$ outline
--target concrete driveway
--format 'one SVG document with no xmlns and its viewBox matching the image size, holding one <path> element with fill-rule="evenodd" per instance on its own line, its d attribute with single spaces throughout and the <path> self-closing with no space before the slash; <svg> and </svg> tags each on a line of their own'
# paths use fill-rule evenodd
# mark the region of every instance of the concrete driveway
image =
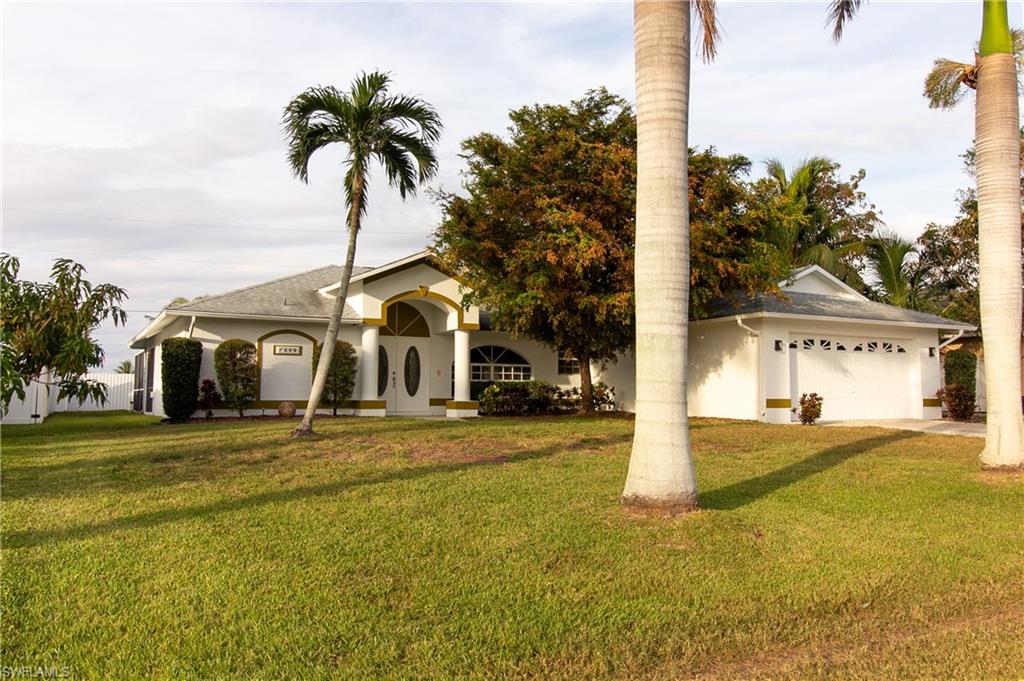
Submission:
<svg viewBox="0 0 1024 681">
<path fill-rule="evenodd" d="M 967 436 L 985 438 L 985 423 L 973 423 L 944 420 L 920 420 L 906 419 L 904 420 L 859 420 L 820 422 L 822 426 L 833 427 L 875 427 L 900 430 L 906 430 L 934 434 Z"/>
</svg>

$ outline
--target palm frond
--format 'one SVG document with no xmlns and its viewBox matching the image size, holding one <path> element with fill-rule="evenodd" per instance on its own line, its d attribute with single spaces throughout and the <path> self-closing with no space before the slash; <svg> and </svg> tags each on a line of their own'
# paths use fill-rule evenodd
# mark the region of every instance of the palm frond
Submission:
<svg viewBox="0 0 1024 681">
<path fill-rule="evenodd" d="M 699 52 L 704 62 L 711 62 L 717 54 L 717 47 L 720 37 L 720 26 L 718 21 L 716 0 L 692 0 L 691 7 L 697 20 L 701 46 Z"/>
<path fill-rule="evenodd" d="M 936 59 L 925 80 L 923 93 L 929 104 L 930 109 L 949 109 L 957 105 L 963 98 L 966 93 L 966 88 L 976 89 L 977 65 L 963 63 L 945 59 Z"/>
<path fill-rule="evenodd" d="M 784 189 L 789 183 L 785 166 L 778 158 L 769 158 L 764 161 L 767 176 L 776 182 L 780 189 Z"/>
<path fill-rule="evenodd" d="M 829 9 L 827 23 L 832 25 L 833 29 L 832 37 L 836 43 L 841 39 L 846 23 L 852 19 L 865 0 L 832 0 L 829 4 Z"/>
</svg>

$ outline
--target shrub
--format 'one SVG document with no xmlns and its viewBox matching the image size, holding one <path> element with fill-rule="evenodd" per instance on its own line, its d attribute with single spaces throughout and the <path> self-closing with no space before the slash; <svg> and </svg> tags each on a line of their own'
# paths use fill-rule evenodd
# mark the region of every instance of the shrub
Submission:
<svg viewBox="0 0 1024 681">
<path fill-rule="evenodd" d="M 212 410 L 218 407 L 223 397 L 217 389 L 216 384 L 212 379 L 204 379 L 199 388 L 199 393 L 198 408 L 205 411 L 206 418 L 212 418 L 213 414 Z"/>
<path fill-rule="evenodd" d="M 165 339 L 161 345 L 161 374 L 164 412 L 172 422 L 181 422 L 186 420 L 196 411 L 199 377 L 203 350 L 200 341 L 192 339 L 176 337 Z"/>
<path fill-rule="evenodd" d="M 936 393 L 937 397 L 944 402 L 951 417 L 957 420 L 968 420 L 973 416 L 975 409 L 975 397 L 972 391 L 967 389 L 967 387 L 956 383 L 952 383 L 947 385 Z"/>
<path fill-rule="evenodd" d="M 351 399 L 355 384 L 357 371 L 357 358 L 355 350 L 350 343 L 343 341 L 336 341 L 335 349 L 328 372 L 324 390 L 321 399 L 321 404 L 332 407 L 332 412 L 336 417 L 338 407 L 344 406 L 347 401 Z M 312 355 L 312 367 L 315 374 L 319 360 L 322 345 L 315 345 Z"/>
<path fill-rule="evenodd" d="M 529 381 L 516 381 L 496 382 L 484 389 L 479 398 L 480 413 L 487 415 L 532 415 L 550 413 L 554 409 L 558 389 L 546 381 L 533 380 Z"/>
<path fill-rule="evenodd" d="M 945 381 L 947 385 L 957 384 L 968 390 L 973 398 L 975 395 L 977 363 L 977 357 L 970 351 L 963 349 L 959 349 L 947 352 L 944 359 Z"/>
<path fill-rule="evenodd" d="M 799 400 L 799 416 L 800 422 L 804 425 L 812 425 L 821 417 L 823 398 L 816 393 L 804 393 Z"/>
<path fill-rule="evenodd" d="M 556 405 L 559 410 L 573 412 L 579 411 L 581 407 L 581 389 L 577 387 L 558 389 L 556 400 Z M 614 387 L 601 382 L 593 384 L 593 398 L 595 410 L 607 410 L 614 408 Z"/>
<path fill-rule="evenodd" d="M 256 346 L 250 341 L 235 338 L 223 341 L 216 349 L 214 355 L 215 371 L 223 393 L 223 402 L 227 407 L 238 411 L 239 416 L 243 416 L 245 408 L 249 407 L 256 399 L 257 382 L 258 372 Z"/>
</svg>

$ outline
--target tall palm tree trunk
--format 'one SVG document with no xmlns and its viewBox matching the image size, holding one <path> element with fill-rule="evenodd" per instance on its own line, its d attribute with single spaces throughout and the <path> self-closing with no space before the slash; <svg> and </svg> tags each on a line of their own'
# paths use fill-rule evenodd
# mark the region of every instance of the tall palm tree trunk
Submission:
<svg viewBox="0 0 1024 681">
<path fill-rule="evenodd" d="M 1021 362 L 1022 304 L 1020 176 L 1020 137 L 1016 67 L 1011 42 L 1009 52 L 997 44 L 996 51 L 987 54 L 986 32 L 1005 30 L 1008 38 L 1008 26 L 1002 28 L 997 24 L 1006 22 L 1006 2 L 985 2 L 985 17 L 978 74 L 976 110 L 976 165 L 978 190 L 980 311 L 984 337 L 987 414 L 986 445 L 981 457 L 983 466 L 993 468 L 1024 466 L 1024 423 L 1021 410 Z M 995 13 L 1000 9 L 1001 4 L 1002 22 Z"/>
<path fill-rule="evenodd" d="M 350 207 L 346 256 L 336 300 L 333 306 L 312 385 L 309 399 L 301 423 L 291 434 L 295 437 L 313 435 L 313 421 L 325 387 L 330 365 L 332 360 L 354 265 L 364 188 L 362 178 L 357 175 L 353 180 L 352 203 Z"/>
<path fill-rule="evenodd" d="M 689 288 L 688 161 L 687 131 L 690 64 L 690 3 L 655 0 L 636 0 L 634 18 L 638 124 L 635 274 L 636 318 L 636 422 L 633 446 L 622 502 L 627 505 L 689 509 L 697 505 L 696 479 L 691 456 L 687 409 L 687 333 Z"/>
</svg>

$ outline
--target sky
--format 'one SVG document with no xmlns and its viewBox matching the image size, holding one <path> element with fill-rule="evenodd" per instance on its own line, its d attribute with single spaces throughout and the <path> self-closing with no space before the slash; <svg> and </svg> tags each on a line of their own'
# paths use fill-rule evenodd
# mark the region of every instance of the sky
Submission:
<svg viewBox="0 0 1024 681">
<path fill-rule="evenodd" d="M 127 328 L 102 327 L 97 333 L 110 368 L 133 355 L 127 341 L 173 298 L 212 294 L 344 260 L 343 149 L 322 150 L 311 164 L 309 185 L 292 178 L 286 163 L 280 113 L 290 98 L 316 83 L 345 87 L 363 69 L 392 72 L 393 91 L 419 95 L 437 107 L 446 128 L 439 145 L 440 171 L 432 186 L 457 191 L 463 166 L 459 142 L 479 132 L 505 132 L 508 110 L 535 103 L 565 103 L 600 85 L 634 101 L 631 2 L 462 2 L 368 3 L 4 3 L 0 9 L 0 249 L 20 257 L 24 278 L 45 280 L 54 257 L 70 257 L 86 265 L 91 281 L 117 283 L 129 292 Z M 775 156 L 790 166 L 811 155 L 827 155 L 842 164 L 844 175 L 866 168 L 865 189 L 889 228 L 916 237 L 928 222 L 953 218 L 956 191 L 969 184 L 959 156 L 973 140 L 973 108 L 969 99 L 955 111 L 931 111 L 921 95 L 923 78 L 937 56 L 968 61 L 980 30 L 981 2 L 871 2 L 863 8 L 839 45 L 832 44 L 825 22 L 825 4 L 818 2 L 719 2 L 724 39 L 714 63 L 693 62 L 690 144 L 749 156 L 759 174 L 762 160 Z M 376 175 L 372 183 L 356 264 L 382 264 L 424 248 L 441 214 L 426 192 L 405 202 Z M 1011 3 L 1011 24 L 1024 24 L 1024 3 Z"/>
</svg>

